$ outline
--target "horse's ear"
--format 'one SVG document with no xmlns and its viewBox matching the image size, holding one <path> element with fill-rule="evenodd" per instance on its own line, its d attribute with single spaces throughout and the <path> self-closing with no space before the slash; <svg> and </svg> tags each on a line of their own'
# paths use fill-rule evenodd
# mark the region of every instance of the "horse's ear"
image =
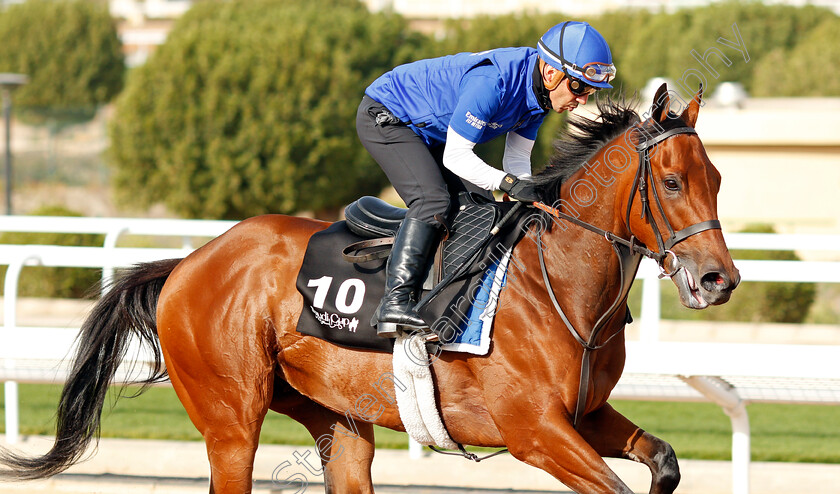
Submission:
<svg viewBox="0 0 840 494">
<path fill-rule="evenodd" d="M 670 100 L 667 89 L 667 84 L 663 83 L 658 89 L 655 94 L 653 101 L 651 115 L 651 119 L 658 122 L 663 120 L 667 117 L 670 104 Z"/>
<path fill-rule="evenodd" d="M 699 108 L 702 100 L 703 88 L 702 83 L 701 83 L 698 91 L 680 117 L 689 127 L 695 127 L 699 111 Z"/>
</svg>

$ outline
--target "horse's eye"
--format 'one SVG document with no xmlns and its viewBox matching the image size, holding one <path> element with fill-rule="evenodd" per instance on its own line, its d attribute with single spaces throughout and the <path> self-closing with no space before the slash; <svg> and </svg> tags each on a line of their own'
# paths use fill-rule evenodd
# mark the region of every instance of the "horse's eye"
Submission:
<svg viewBox="0 0 840 494">
<path fill-rule="evenodd" d="M 680 190 L 680 185 L 679 183 L 676 179 L 670 178 L 663 180 L 664 187 L 669 191 L 676 191 Z"/>
</svg>

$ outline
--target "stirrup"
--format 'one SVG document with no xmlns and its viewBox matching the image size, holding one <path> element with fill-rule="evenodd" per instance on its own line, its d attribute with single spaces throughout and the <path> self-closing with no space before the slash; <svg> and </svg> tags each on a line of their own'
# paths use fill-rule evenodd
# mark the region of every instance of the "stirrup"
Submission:
<svg viewBox="0 0 840 494">
<path fill-rule="evenodd" d="M 436 343 L 440 342 L 440 339 L 438 334 L 433 331 L 431 331 L 427 333 L 423 333 L 425 343 Z"/>
<path fill-rule="evenodd" d="M 438 334 L 434 331 L 427 327 L 428 328 L 409 328 L 408 334 L 412 336 L 416 336 L 420 338 L 426 343 L 436 343 L 440 342 L 440 338 Z M 399 329 L 398 332 L 407 332 L 403 329 Z"/>
</svg>

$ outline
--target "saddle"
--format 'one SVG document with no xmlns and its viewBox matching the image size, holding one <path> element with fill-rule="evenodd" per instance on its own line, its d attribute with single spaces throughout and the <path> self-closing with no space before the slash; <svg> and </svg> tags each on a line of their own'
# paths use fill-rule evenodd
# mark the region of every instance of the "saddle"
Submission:
<svg viewBox="0 0 840 494">
<path fill-rule="evenodd" d="M 408 210 L 404 208 L 395 207 L 378 198 L 370 196 L 364 196 L 345 207 L 345 218 L 351 231 L 362 237 L 369 238 L 375 238 L 395 236 Z"/>
<path fill-rule="evenodd" d="M 423 290 L 430 290 L 442 280 L 451 275 L 469 259 L 487 239 L 500 214 L 499 204 L 476 194 L 463 193 L 458 196 L 455 208 L 444 234 L 435 254 L 429 263 L 427 275 L 423 286 Z M 366 239 L 349 245 L 343 250 L 343 257 L 346 261 L 354 263 L 386 258 L 390 251 L 390 246 L 407 212 L 407 209 L 395 207 L 376 197 L 365 196 L 345 207 L 345 217 L 348 228 L 354 233 Z"/>
<path fill-rule="evenodd" d="M 394 341 L 377 337 L 375 329 L 367 324 L 384 294 L 385 280 L 385 261 L 406 211 L 372 197 L 364 197 L 345 208 L 346 221 L 339 221 L 311 237 L 295 285 L 305 301 L 297 326 L 298 332 L 324 339 L 343 346 L 391 352 Z M 519 221 L 525 221 L 524 215 L 514 215 L 514 203 L 496 203 L 479 196 L 465 194 L 459 197 L 453 209 L 454 213 L 436 254 L 429 262 L 428 271 L 417 310 L 426 321 L 439 323 L 438 327 L 468 327 L 484 310 L 472 305 L 484 285 L 493 284 L 496 268 L 524 233 Z M 512 220 L 494 235 L 490 234 L 506 218 Z"/>
</svg>

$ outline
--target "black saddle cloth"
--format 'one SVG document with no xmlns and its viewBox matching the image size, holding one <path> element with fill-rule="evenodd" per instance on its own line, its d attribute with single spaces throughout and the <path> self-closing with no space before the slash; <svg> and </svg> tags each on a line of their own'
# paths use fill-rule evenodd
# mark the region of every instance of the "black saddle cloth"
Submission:
<svg viewBox="0 0 840 494">
<path fill-rule="evenodd" d="M 343 346 L 392 352 L 394 340 L 377 337 L 375 328 L 370 325 L 370 320 L 384 292 L 386 258 L 360 263 L 349 263 L 342 259 L 342 252 L 346 246 L 372 236 L 381 234 L 384 228 L 360 228 L 355 224 L 350 228 L 351 221 L 338 222 L 311 237 L 296 283 L 297 289 L 305 299 L 297 328 L 300 333 L 318 337 Z M 473 293 L 480 288 L 485 270 L 500 259 L 524 234 L 525 212 L 510 220 L 504 228 L 483 247 L 475 262 L 434 298 L 420 313 L 437 330 L 436 324 L 456 324 L 463 321 Z M 493 218 L 501 218 L 514 203 L 478 204 L 469 200 L 458 205 L 449 240 L 444 243 L 444 268 L 451 270 L 460 266 L 468 255 L 467 245 L 485 237 L 486 232 L 472 226 L 471 216 L 487 217 L 481 208 L 491 208 Z M 383 210 L 379 213 L 390 214 L 394 211 Z"/>
</svg>

